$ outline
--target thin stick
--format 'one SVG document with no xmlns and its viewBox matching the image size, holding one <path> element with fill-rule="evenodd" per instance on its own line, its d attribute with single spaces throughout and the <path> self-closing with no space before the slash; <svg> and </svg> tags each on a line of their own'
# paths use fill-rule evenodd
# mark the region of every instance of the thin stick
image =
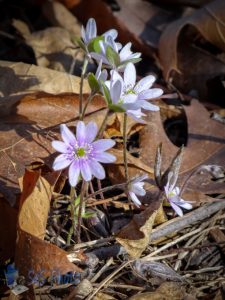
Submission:
<svg viewBox="0 0 225 300">
<path fill-rule="evenodd" d="M 102 281 L 97 289 L 90 294 L 86 300 L 90 300 L 93 299 L 94 296 L 98 293 L 101 288 L 105 287 L 105 286 L 107 283 L 108 282 L 118 273 L 130 263 L 130 261 L 128 261 L 124 263 L 112 273 Z"/>
<path fill-rule="evenodd" d="M 180 242 L 188 238 L 189 237 L 199 233 L 202 234 L 203 232 L 211 230 L 213 228 L 218 228 L 218 226 L 214 226 L 209 228 L 208 228 L 202 231 L 202 228 L 199 228 L 184 235 L 180 237 L 169 243 L 168 243 L 161 247 L 156 250 L 148 255 L 140 259 L 144 260 L 148 260 L 151 257 L 161 252 L 174 245 L 175 245 Z"/>
</svg>

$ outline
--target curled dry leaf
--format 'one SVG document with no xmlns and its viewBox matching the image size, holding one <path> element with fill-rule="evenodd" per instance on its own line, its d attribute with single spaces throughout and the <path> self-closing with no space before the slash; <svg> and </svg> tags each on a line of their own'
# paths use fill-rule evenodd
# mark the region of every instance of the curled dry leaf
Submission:
<svg viewBox="0 0 225 300">
<path fill-rule="evenodd" d="M 163 263 L 158 262 L 148 261 L 136 260 L 133 265 L 135 270 L 137 273 L 139 275 L 147 280 L 151 277 L 156 277 L 160 278 L 164 280 L 176 281 L 180 281 L 180 282 L 184 281 L 182 277 L 171 268 Z"/>
<path fill-rule="evenodd" d="M 23 187 L 20 202 L 20 206 L 18 218 L 18 234 L 16 244 L 16 256 L 15 261 L 20 274 L 24 275 L 27 280 L 29 279 L 29 272 L 33 271 L 34 273 L 42 270 L 45 277 L 49 276 L 53 270 L 57 270 L 62 274 L 72 271 L 81 272 L 81 269 L 68 261 L 67 257 L 67 253 L 59 248 L 44 241 L 44 237 L 53 188 L 53 187 L 46 179 L 42 177 L 39 171 L 29 171 L 27 169 L 23 179 Z"/>
<path fill-rule="evenodd" d="M 134 258 L 138 258 L 146 248 L 148 246 L 152 229 L 155 219 L 158 210 L 160 206 L 160 200 L 151 203 L 153 204 L 147 208 L 139 214 L 135 215 L 129 224 L 122 228 L 116 236 L 116 240 L 124 247 L 129 255 Z"/>
<path fill-rule="evenodd" d="M 180 180 L 184 180 L 187 176 L 202 164 L 211 165 L 211 164 L 224 165 L 225 139 L 225 129 L 224 125 L 213 120 L 211 120 L 208 111 L 196 100 L 193 99 L 190 106 L 184 106 L 188 124 L 188 140 L 187 147 L 184 147 L 180 173 Z M 164 166 L 168 166 L 178 149 L 176 146 L 171 143 L 166 134 L 161 121 L 160 112 L 148 113 L 148 125 L 141 130 L 140 139 L 140 145 L 141 153 L 140 158 L 148 165 L 153 167 L 155 158 L 156 148 L 160 141 L 162 142 L 163 162 Z M 218 182 L 209 181 L 209 177 L 204 175 L 193 176 L 193 178 L 189 181 L 188 186 L 190 189 L 199 191 L 207 194 L 224 192 L 225 188 L 225 182 L 218 183 Z"/>
<path fill-rule="evenodd" d="M 179 70 L 178 60 L 177 55 L 177 46 L 179 37 L 183 28 L 187 25 L 191 25 L 195 27 L 205 39 L 222 50 L 225 50 L 225 45 L 224 41 L 225 33 L 225 29 L 224 24 L 225 20 L 225 16 L 224 12 L 225 8 L 225 1 L 216 0 L 211 2 L 207 5 L 196 11 L 191 15 L 184 17 L 177 21 L 173 22 L 169 25 L 167 27 L 161 36 L 159 46 L 159 50 L 160 60 L 163 67 L 163 71 L 165 79 L 168 80 L 171 70 Z"/>
</svg>

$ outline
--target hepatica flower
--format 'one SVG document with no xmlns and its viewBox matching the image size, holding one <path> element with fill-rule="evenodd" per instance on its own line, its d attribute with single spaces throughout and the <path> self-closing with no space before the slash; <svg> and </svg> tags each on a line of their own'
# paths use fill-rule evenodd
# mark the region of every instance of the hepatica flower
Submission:
<svg viewBox="0 0 225 300">
<path fill-rule="evenodd" d="M 122 92 L 121 96 L 120 101 L 126 103 L 132 103 L 132 108 L 133 110 L 142 108 L 146 110 L 154 111 L 158 111 L 159 107 L 148 102 L 147 100 L 152 99 L 158 98 L 163 94 L 163 90 L 159 88 L 151 88 L 156 78 L 152 75 L 149 75 L 143 78 L 138 82 L 136 84 L 136 71 L 135 67 L 133 63 L 128 63 L 124 71 L 124 78 L 116 71 L 112 71 L 112 80 L 114 81 L 120 79 L 122 83 Z"/>
<path fill-rule="evenodd" d="M 171 206 L 174 210 L 179 216 L 183 216 L 183 212 L 181 208 L 187 209 L 188 210 L 192 209 L 192 205 L 180 197 L 180 190 L 179 188 L 175 186 L 175 183 L 171 184 L 170 183 L 172 175 L 169 172 L 168 181 L 164 189 L 166 197 Z"/>
<path fill-rule="evenodd" d="M 71 132 L 65 124 L 60 125 L 61 135 L 63 141 L 53 141 L 52 145 L 54 149 L 61 153 L 59 156 L 57 156 L 53 164 L 53 170 L 60 170 L 69 167 L 68 175 L 69 179 L 70 186 L 76 186 L 79 178 L 80 174 L 85 181 L 89 181 L 92 179 L 92 175 L 99 179 L 105 179 L 105 171 L 100 163 L 112 163 L 117 159 L 109 153 L 104 152 L 114 146 L 115 142 L 110 139 L 101 139 L 94 141 L 96 137 L 98 129 L 96 123 L 90 122 L 85 126 L 84 122 L 80 121 L 77 123 L 76 136 Z"/>
<path fill-rule="evenodd" d="M 123 48 L 120 43 L 116 43 L 113 36 L 107 36 L 104 41 L 99 41 L 100 51 L 98 52 L 91 52 L 91 57 L 97 60 L 98 61 L 102 60 L 104 64 L 115 70 L 123 70 L 127 63 L 131 62 L 131 61 L 135 63 L 141 60 L 140 55 L 141 57 L 141 53 L 133 53 L 131 50 L 131 42 L 127 43 Z"/>
<path fill-rule="evenodd" d="M 146 179 L 148 178 L 147 174 L 143 175 L 133 179 L 128 186 L 128 193 L 131 199 L 138 208 L 141 204 L 141 203 L 137 196 L 143 196 L 147 193 L 146 192 L 143 187 L 144 186 L 144 182 L 141 182 Z"/>
<path fill-rule="evenodd" d="M 91 41 L 92 40 L 96 37 L 97 33 L 97 29 L 95 20 L 92 18 L 90 18 L 87 23 L 86 27 L 85 29 L 82 25 L 81 30 L 81 36 L 85 45 L 88 46 L 88 45 Z"/>
</svg>

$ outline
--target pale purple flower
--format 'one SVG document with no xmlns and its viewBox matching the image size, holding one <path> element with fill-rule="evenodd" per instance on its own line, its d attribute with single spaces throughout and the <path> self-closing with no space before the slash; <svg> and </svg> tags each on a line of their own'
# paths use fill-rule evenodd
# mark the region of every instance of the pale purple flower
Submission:
<svg viewBox="0 0 225 300">
<path fill-rule="evenodd" d="M 140 58 L 141 54 L 142 53 L 133 53 L 130 49 L 132 44 L 130 42 L 125 45 L 121 50 L 121 46 L 122 47 L 120 43 L 116 43 L 112 37 L 108 35 L 105 41 L 100 41 L 99 44 L 101 51 L 100 53 L 91 52 L 91 57 L 98 61 L 102 60 L 104 64 L 109 66 L 110 68 L 114 69 L 123 70 L 126 64 L 131 61 L 135 61 Z M 108 59 L 106 55 L 106 51 L 108 46 L 109 46 L 118 54 L 118 58 L 119 60 L 117 65 L 112 65 L 112 64 Z"/>
<path fill-rule="evenodd" d="M 120 79 L 123 84 L 121 97 L 120 101 L 127 103 L 132 103 L 132 110 L 143 109 L 153 111 L 158 111 L 159 107 L 150 103 L 146 100 L 158 98 L 163 94 L 163 90 L 159 88 L 151 88 L 153 84 L 156 79 L 153 75 L 149 75 L 143 78 L 138 82 L 136 84 L 136 71 L 135 67 L 133 63 L 128 63 L 125 68 L 123 77 L 116 71 L 111 71 L 111 80 L 114 81 Z"/>
<path fill-rule="evenodd" d="M 71 132 L 65 124 L 60 125 L 61 135 L 63 141 L 53 141 L 52 145 L 54 149 L 61 153 L 55 160 L 53 163 L 53 170 L 60 170 L 69 167 L 68 175 L 69 179 L 70 186 L 76 186 L 80 174 L 85 181 L 89 181 L 92 179 L 92 175 L 99 179 L 105 179 L 105 170 L 99 162 L 104 163 L 112 163 L 117 159 L 111 154 L 104 151 L 109 149 L 115 145 L 114 141 L 110 139 L 101 139 L 94 141 L 96 137 L 98 129 L 96 123 L 90 122 L 85 126 L 84 122 L 80 121 L 77 124 L 76 132 L 76 136 Z"/>
<path fill-rule="evenodd" d="M 141 204 L 141 203 L 137 196 L 144 196 L 146 193 L 145 189 L 143 188 L 144 184 L 143 180 L 147 179 L 147 174 L 140 176 L 133 179 L 128 186 L 128 193 L 131 199 L 138 208 Z"/>
<path fill-rule="evenodd" d="M 179 216 L 183 216 L 183 211 L 180 209 L 183 208 L 188 210 L 192 209 L 192 205 L 180 197 L 180 190 L 179 188 L 175 186 L 175 182 L 171 184 L 170 182 L 172 178 L 172 172 L 170 172 L 168 176 L 168 181 L 164 189 L 166 197 L 169 202 L 171 206 L 174 210 Z"/>
<path fill-rule="evenodd" d="M 94 39 L 97 35 L 97 29 L 95 20 L 92 18 L 90 18 L 87 23 L 86 28 L 85 29 L 82 25 L 81 30 L 81 36 L 86 46 L 88 46 L 88 45 L 92 39 Z"/>
</svg>

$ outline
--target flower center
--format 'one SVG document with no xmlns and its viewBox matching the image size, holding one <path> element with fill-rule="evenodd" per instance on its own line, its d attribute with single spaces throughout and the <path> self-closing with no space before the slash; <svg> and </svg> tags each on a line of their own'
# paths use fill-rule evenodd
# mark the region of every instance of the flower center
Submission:
<svg viewBox="0 0 225 300">
<path fill-rule="evenodd" d="M 87 143 L 85 143 L 81 145 L 76 144 L 73 151 L 73 156 L 75 160 L 80 159 L 88 159 L 92 157 L 92 153 L 93 149 L 92 145 Z"/>
<path fill-rule="evenodd" d="M 84 148 L 80 147 L 82 148 L 78 148 L 76 151 L 76 155 L 79 157 L 81 157 L 85 156 L 86 152 Z"/>
</svg>

